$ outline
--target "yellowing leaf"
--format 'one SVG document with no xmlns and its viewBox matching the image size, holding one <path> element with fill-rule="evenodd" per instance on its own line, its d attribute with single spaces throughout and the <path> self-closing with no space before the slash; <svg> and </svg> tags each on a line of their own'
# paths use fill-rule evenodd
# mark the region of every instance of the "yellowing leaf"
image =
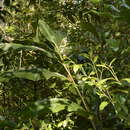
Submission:
<svg viewBox="0 0 130 130">
<path fill-rule="evenodd" d="M 100 111 L 104 110 L 104 109 L 109 103 L 106 101 L 104 101 L 100 104 L 99 109 Z"/>
<path fill-rule="evenodd" d="M 130 78 L 126 78 L 122 79 L 122 84 L 126 86 L 130 86 Z"/>
<path fill-rule="evenodd" d="M 130 83 L 130 78 L 126 78 L 122 79 L 122 81 L 126 81 Z"/>
<path fill-rule="evenodd" d="M 98 56 L 95 56 L 93 60 L 94 63 L 96 63 L 98 59 Z"/>
<path fill-rule="evenodd" d="M 90 1 L 94 3 L 98 3 L 102 0 L 92 0 Z"/>
<path fill-rule="evenodd" d="M 109 80 L 115 80 L 112 78 L 107 78 L 105 79 L 99 80 L 96 85 L 99 86 L 103 85 L 105 83 Z"/>
<path fill-rule="evenodd" d="M 76 73 L 82 66 L 83 65 L 74 65 L 73 67 L 73 71 Z"/>
</svg>

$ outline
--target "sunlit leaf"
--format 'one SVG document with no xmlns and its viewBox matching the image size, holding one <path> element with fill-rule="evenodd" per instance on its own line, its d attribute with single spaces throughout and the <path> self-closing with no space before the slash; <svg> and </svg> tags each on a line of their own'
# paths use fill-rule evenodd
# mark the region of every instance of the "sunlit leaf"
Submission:
<svg viewBox="0 0 130 130">
<path fill-rule="evenodd" d="M 99 107 L 100 112 L 101 111 L 105 109 L 104 108 L 109 104 L 107 101 L 103 101 L 103 103 L 102 101 Z"/>
<path fill-rule="evenodd" d="M 109 66 L 110 66 L 115 62 L 116 58 L 115 58 L 110 62 Z"/>
<path fill-rule="evenodd" d="M 82 66 L 83 65 L 76 65 L 76 63 L 73 67 L 73 71 L 76 73 Z"/>
<path fill-rule="evenodd" d="M 95 56 L 93 60 L 94 63 L 96 63 L 98 59 L 98 56 Z"/>
<path fill-rule="evenodd" d="M 67 110 L 69 112 L 73 112 L 77 113 L 77 114 L 82 116 L 86 118 L 87 118 L 87 114 L 83 107 L 67 99 L 61 98 L 52 98 L 50 99 L 45 99 L 40 101 L 36 101 L 35 103 L 31 108 L 32 112 L 34 112 L 38 114 L 42 113 L 46 113 L 50 112 L 55 113 L 59 112 L 63 110 Z"/>
<path fill-rule="evenodd" d="M 42 70 L 42 73 L 47 80 L 51 78 L 52 77 L 56 77 L 64 80 L 68 80 L 66 76 L 65 78 L 65 76 L 60 74 L 56 72 L 52 72 L 46 69 Z"/>
<path fill-rule="evenodd" d="M 102 86 L 105 82 L 106 84 L 106 81 L 111 80 L 115 80 L 112 78 L 107 78 L 105 79 L 99 80 L 96 85 L 98 86 Z"/>
<path fill-rule="evenodd" d="M 122 81 L 126 81 L 130 83 L 130 78 L 126 78 L 122 79 Z"/>
<path fill-rule="evenodd" d="M 107 69 L 108 70 L 110 69 L 104 64 L 98 64 L 95 66 L 100 67 L 102 67 Z"/>
<path fill-rule="evenodd" d="M 102 0 L 89 0 L 94 3 L 98 3 Z"/>
<path fill-rule="evenodd" d="M 130 86 L 130 78 L 125 78 L 121 80 L 123 85 Z"/>
</svg>

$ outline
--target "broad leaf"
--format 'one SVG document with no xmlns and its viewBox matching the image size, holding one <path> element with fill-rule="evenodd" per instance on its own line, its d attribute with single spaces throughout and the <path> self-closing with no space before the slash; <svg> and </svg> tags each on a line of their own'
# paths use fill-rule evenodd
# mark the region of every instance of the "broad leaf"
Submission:
<svg viewBox="0 0 130 130">
<path fill-rule="evenodd" d="M 45 69 L 41 71 L 43 72 L 42 73 L 47 80 L 51 78 L 51 77 L 55 77 L 59 78 L 63 80 L 68 80 L 66 76 L 65 78 L 65 76 L 60 74 L 56 72 L 52 72 L 46 69 Z"/>
<path fill-rule="evenodd" d="M 32 107 L 30 109 L 31 111 L 37 115 L 37 114 L 40 115 L 42 113 L 46 113 L 50 112 L 55 113 L 59 112 L 63 110 L 65 110 L 69 112 L 74 112 L 81 116 L 85 117 L 86 118 L 87 118 L 87 114 L 85 110 L 79 105 L 67 99 L 61 98 L 53 98 L 49 99 L 45 99 L 40 101 L 36 101 Z"/>
<path fill-rule="evenodd" d="M 57 32 L 59 31 L 55 32 L 49 27 L 47 23 L 46 24 L 44 20 L 39 20 L 39 29 L 42 35 L 45 36 L 46 39 L 51 42 L 55 45 L 61 43 L 64 37 L 61 33 L 62 32 Z"/>
<path fill-rule="evenodd" d="M 4 72 L 0 74 L 0 82 L 7 82 L 11 79 L 16 78 L 21 78 L 30 80 L 35 81 L 37 81 L 41 79 L 41 72 L 38 70 L 20 70 L 18 71 L 10 71 Z"/>
</svg>

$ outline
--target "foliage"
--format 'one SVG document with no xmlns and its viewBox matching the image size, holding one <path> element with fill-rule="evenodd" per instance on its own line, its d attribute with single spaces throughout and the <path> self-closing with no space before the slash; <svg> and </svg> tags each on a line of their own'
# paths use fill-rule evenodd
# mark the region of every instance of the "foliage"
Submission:
<svg viewBox="0 0 130 130">
<path fill-rule="evenodd" d="M 130 129 L 130 102 L 129 98 L 130 88 L 130 49 L 129 45 L 130 39 L 129 32 L 130 20 L 129 16 L 130 8 L 130 2 L 127 0 L 105 0 L 107 1 L 99 0 L 45 0 L 8 0 L 0 3 L 1 8 L 0 13 L 0 87 L 0 129 L 25 130 L 25 129 L 40 130 L 77 130 L 92 129 L 96 130 L 115 129 Z"/>
</svg>

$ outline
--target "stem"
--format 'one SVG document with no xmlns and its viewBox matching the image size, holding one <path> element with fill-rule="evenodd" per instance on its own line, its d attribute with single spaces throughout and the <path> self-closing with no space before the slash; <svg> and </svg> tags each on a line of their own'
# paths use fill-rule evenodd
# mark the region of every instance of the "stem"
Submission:
<svg viewBox="0 0 130 130">
<path fill-rule="evenodd" d="M 110 69 L 108 69 L 112 75 L 115 79 L 115 80 L 119 82 L 119 80 L 114 71 L 112 67 L 110 66 L 107 67 Z"/>
<path fill-rule="evenodd" d="M 68 65 L 63 63 L 64 59 L 60 53 L 59 47 L 55 44 L 55 50 L 58 54 L 61 60 L 61 63 L 65 69 L 69 76 L 70 80 L 73 84 L 79 96 L 80 97 L 83 104 L 87 112 L 90 112 L 89 106 L 88 105 L 85 101 L 83 97 L 80 92 L 80 91 L 77 86 L 73 78 L 73 76 L 72 76 L 68 66 L 66 66 Z M 96 126 L 93 120 L 91 118 L 90 121 L 94 130 L 96 130 Z"/>
<path fill-rule="evenodd" d="M 85 101 L 78 88 L 70 72 L 68 68 L 64 63 L 63 65 L 69 76 L 71 81 L 72 81 L 73 84 L 78 94 L 81 99 L 81 101 L 82 101 L 85 108 L 87 112 L 90 112 L 90 110 L 87 103 Z M 93 120 L 91 118 L 90 120 L 94 130 L 96 130 L 96 126 Z"/>
<path fill-rule="evenodd" d="M 19 70 L 21 68 L 22 64 L 22 49 L 20 52 L 20 57 L 19 66 Z"/>
<path fill-rule="evenodd" d="M 97 70 L 94 62 L 91 60 L 93 65 L 93 67 L 96 73 L 97 78 L 99 79 L 98 71 Z"/>
</svg>

